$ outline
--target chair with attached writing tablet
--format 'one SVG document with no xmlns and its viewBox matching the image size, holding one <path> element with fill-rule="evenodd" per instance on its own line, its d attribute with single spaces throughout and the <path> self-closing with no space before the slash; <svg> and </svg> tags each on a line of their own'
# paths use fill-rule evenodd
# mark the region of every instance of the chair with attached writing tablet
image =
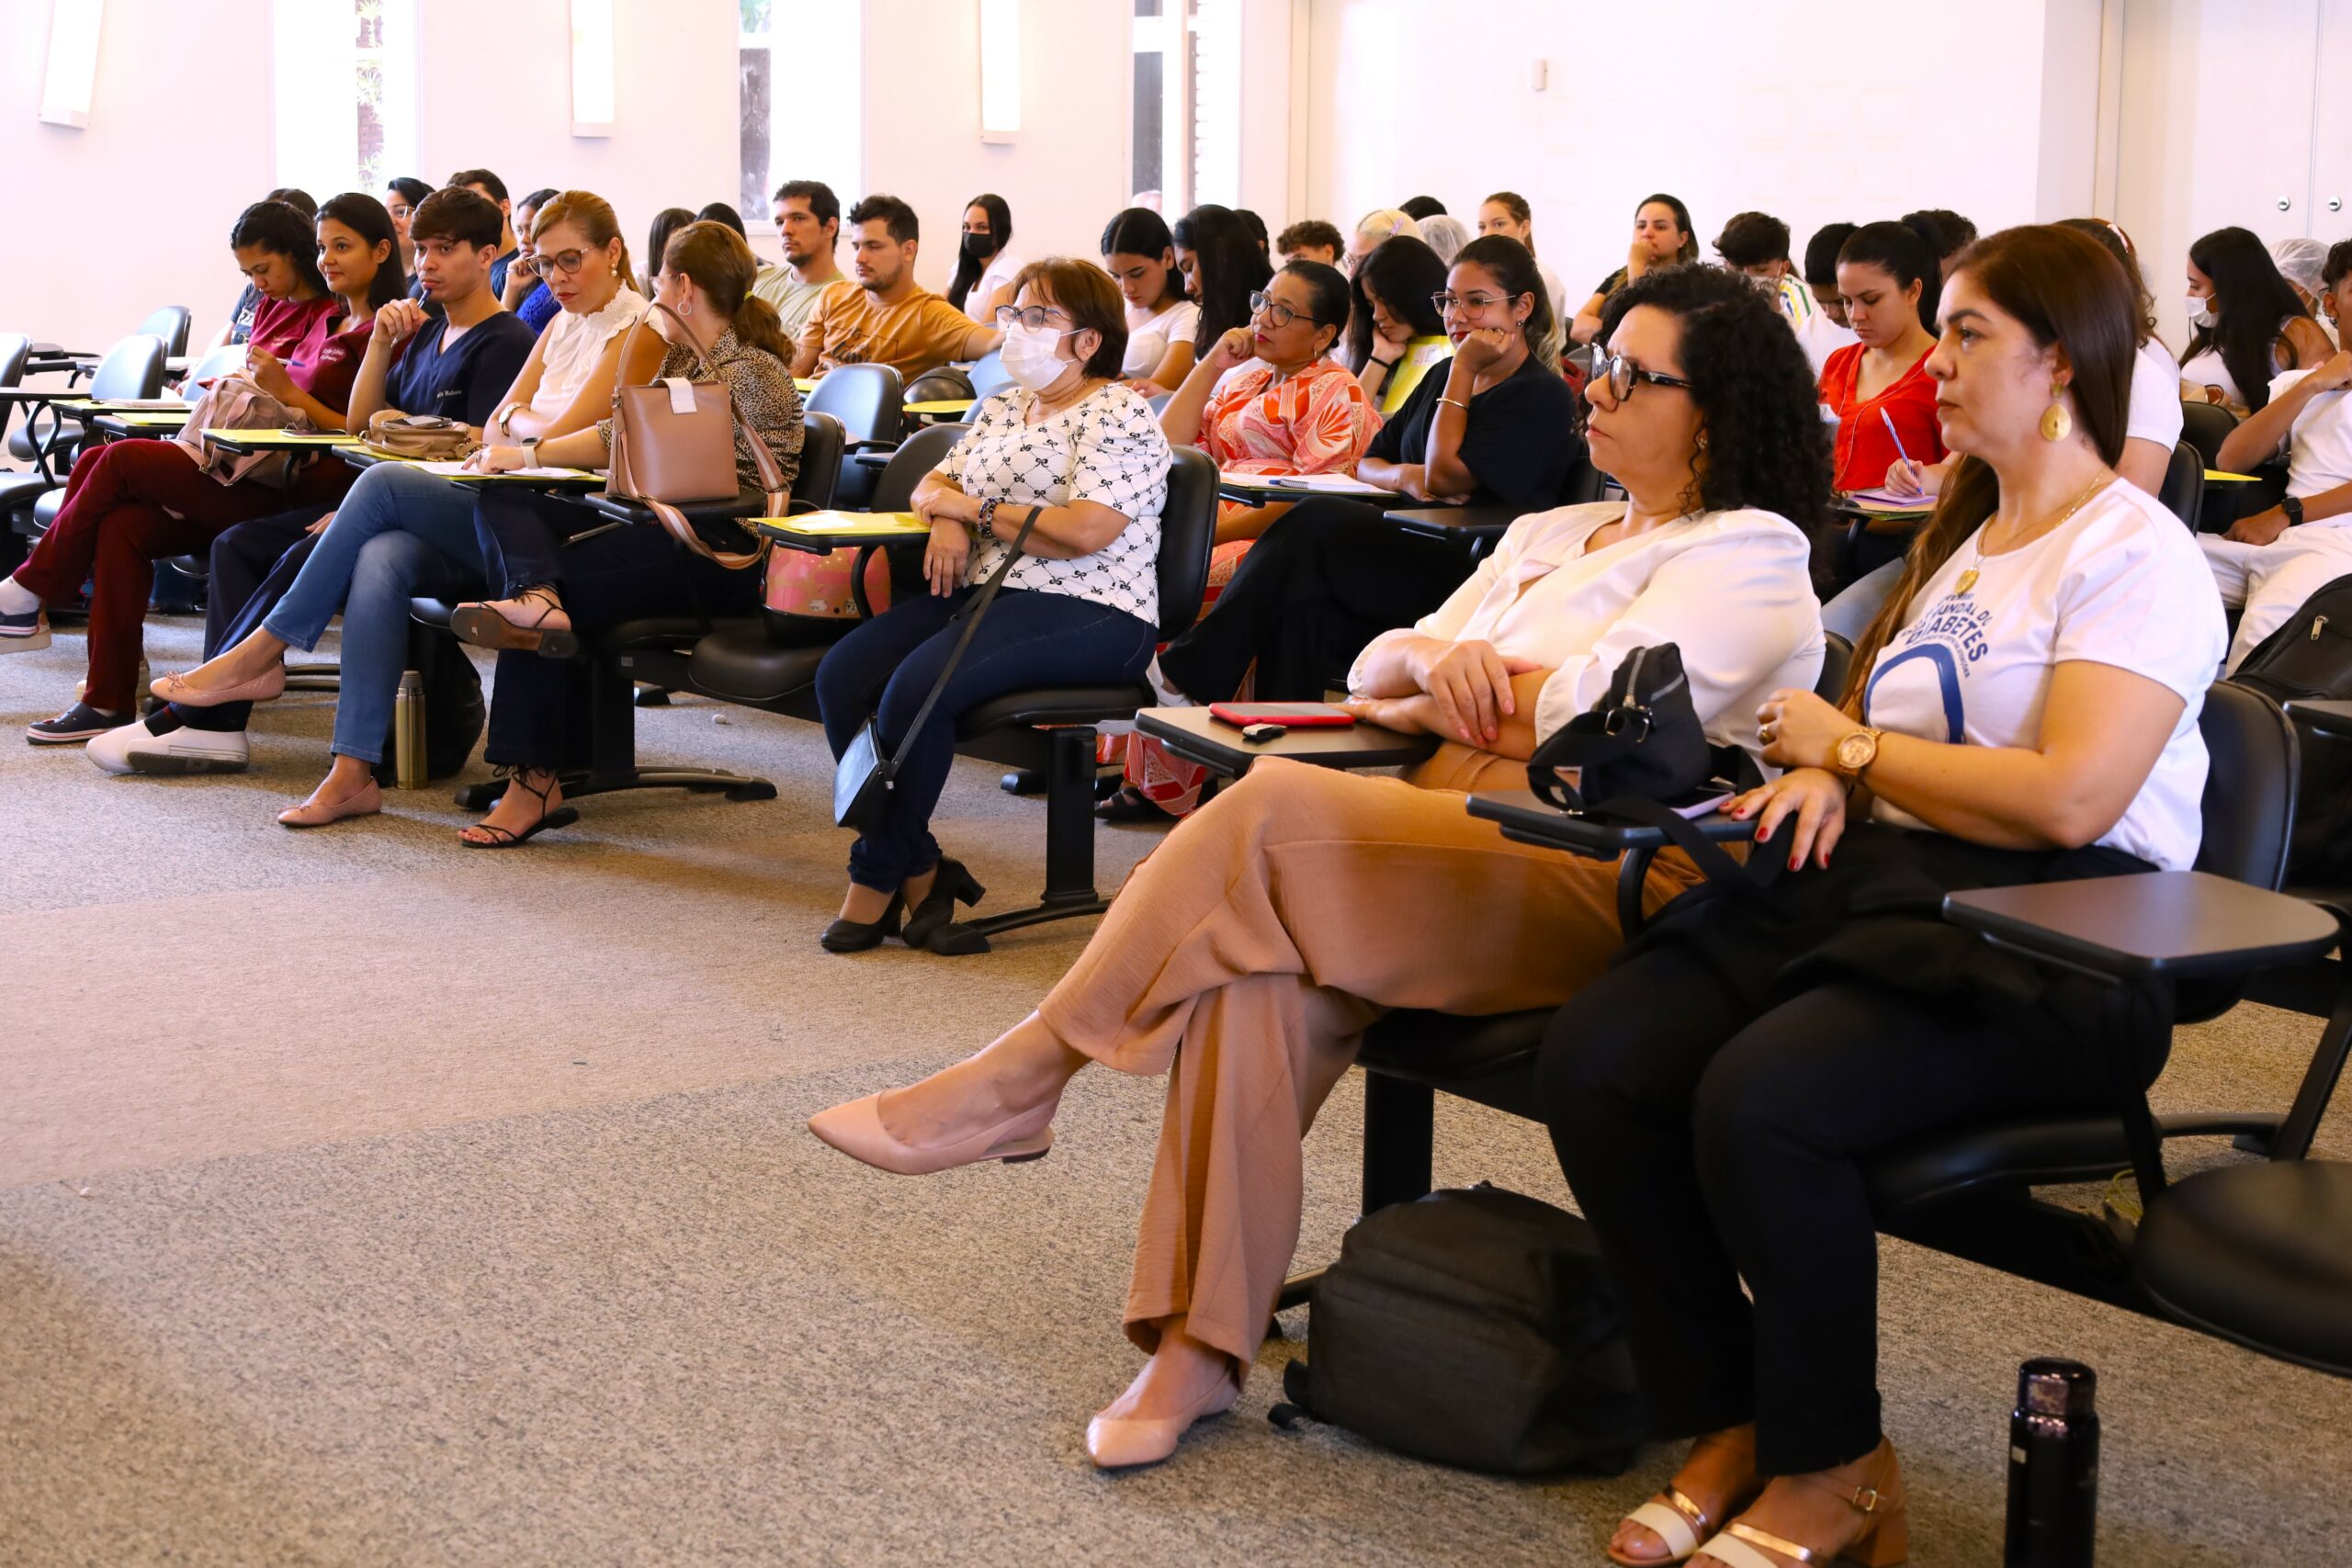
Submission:
<svg viewBox="0 0 2352 1568">
<path fill-rule="evenodd" d="M 164 343 L 152 334 L 133 334 L 112 346 L 97 363 L 89 386 L 71 394 L 15 388 L 6 393 L 6 400 L 27 404 L 29 411 L 24 423 L 7 436 L 10 455 L 35 465 L 33 471 L 0 476 L 0 514 L 6 515 L 13 532 L 35 539 L 47 530 L 48 522 L 35 517 L 40 499 L 53 491 L 61 491 L 86 433 L 79 422 L 51 405 L 58 398 L 72 396 L 95 400 L 154 399 L 162 389 Z"/>
<path fill-rule="evenodd" d="M 902 437 L 904 392 L 899 371 L 883 364 L 843 365 L 827 373 L 803 402 L 807 412 L 826 413 L 842 422 L 847 439 L 833 495 L 836 505 L 862 510 L 869 503 L 875 482 L 875 471 L 855 460 L 861 454 L 886 452 L 899 446 Z"/>
<path fill-rule="evenodd" d="M 2197 532 L 2205 487 L 2205 461 L 2196 448 L 2185 441 L 2175 446 L 2156 499 L 2177 516 L 2192 533 Z"/>
</svg>

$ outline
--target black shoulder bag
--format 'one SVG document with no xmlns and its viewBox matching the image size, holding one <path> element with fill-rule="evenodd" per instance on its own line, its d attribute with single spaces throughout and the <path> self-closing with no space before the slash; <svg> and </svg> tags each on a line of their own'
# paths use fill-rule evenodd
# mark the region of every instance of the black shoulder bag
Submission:
<svg viewBox="0 0 2352 1568">
<path fill-rule="evenodd" d="M 832 801 L 837 825 L 866 834 L 882 822 L 889 795 L 907 754 L 945 688 L 967 648 L 985 612 L 1018 559 L 1041 508 L 1032 506 L 1000 565 L 956 617 L 964 623 L 958 640 L 914 717 L 895 756 L 883 757 L 875 717 L 869 716 L 837 762 Z"/>
</svg>

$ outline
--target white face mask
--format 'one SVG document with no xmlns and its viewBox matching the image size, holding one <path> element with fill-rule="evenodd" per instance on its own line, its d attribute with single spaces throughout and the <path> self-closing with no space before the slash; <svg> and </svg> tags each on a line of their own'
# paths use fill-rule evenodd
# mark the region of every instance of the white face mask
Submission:
<svg viewBox="0 0 2352 1568">
<path fill-rule="evenodd" d="M 1064 376 L 1071 362 L 1058 358 L 1057 348 L 1059 340 L 1071 333 L 1030 328 L 1018 322 L 1005 330 L 1000 352 L 1004 369 L 1018 384 L 1034 392 L 1042 391 Z"/>
<path fill-rule="evenodd" d="M 2210 299 L 2190 294 L 2187 299 L 2188 316 L 2191 326 L 2201 329 L 2212 328 L 2217 322 L 2217 318 L 2210 309 Z"/>
</svg>

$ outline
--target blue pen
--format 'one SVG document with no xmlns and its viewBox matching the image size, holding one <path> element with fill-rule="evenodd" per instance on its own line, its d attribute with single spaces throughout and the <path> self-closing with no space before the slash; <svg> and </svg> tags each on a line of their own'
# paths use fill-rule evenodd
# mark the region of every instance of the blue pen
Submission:
<svg viewBox="0 0 2352 1568">
<path fill-rule="evenodd" d="M 1883 420 L 1898 454 L 1898 457 L 1904 464 L 1917 471 L 1917 466 L 1909 458 L 1887 411 L 1883 407 L 1880 412 Z"/>
</svg>

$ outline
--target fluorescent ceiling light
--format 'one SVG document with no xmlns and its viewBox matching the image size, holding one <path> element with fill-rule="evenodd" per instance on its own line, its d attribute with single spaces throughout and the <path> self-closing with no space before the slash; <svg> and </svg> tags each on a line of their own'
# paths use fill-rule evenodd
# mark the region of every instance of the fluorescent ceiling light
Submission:
<svg viewBox="0 0 2352 1568">
<path fill-rule="evenodd" d="M 1021 126 L 1022 88 L 1021 80 L 1020 0 L 978 0 L 980 73 L 980 141 L 1000 143 L 1014 141 Z"/>
<path fill-rule="evenodd" d="M 613 132 L 616 116 L 614 21 L 613 0 L 571 0 L 572 136 L 579 137 L 610 137 Z"/>
<path fill-rule="evenodd" d="M 51 20 L 39 118 L 45 122 L 85 129 L 93 97 L 103 16 L 103 0 L 52 0 Z"/>
</svg>

